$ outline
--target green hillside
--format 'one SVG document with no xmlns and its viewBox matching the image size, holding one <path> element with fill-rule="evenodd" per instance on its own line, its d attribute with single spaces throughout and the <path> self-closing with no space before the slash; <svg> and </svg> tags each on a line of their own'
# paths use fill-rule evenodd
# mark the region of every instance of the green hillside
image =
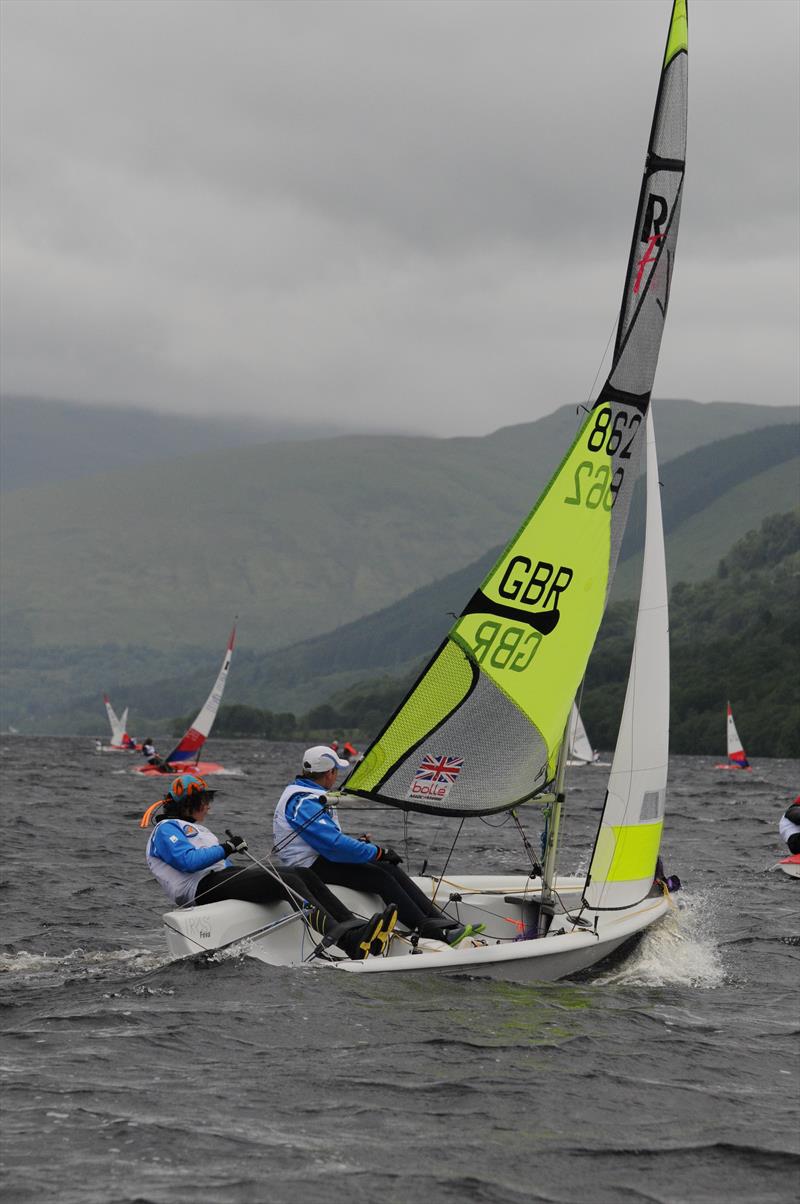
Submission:
<svg viewBox="0 0 800 1204">
<path fill-rule="evenodd" d="M 795 512 L 766 518 L 759 529 L 742 538 L 719 563 L 715 576 L 698 583 L 678 582 L 669 597 L 672 691 L 670 748 L 674 753 L 725 753 L 725 702 L 730 699 L 748 752 L 754 756 L 797 756 L 800 742 L 800 516 Z M 595 745 L 611 748 L 622 705 L 634 614 L 633 602 L 611 606 L 593 657 L 583 697 L 582 712 Z"/>
<path fill-rule="evenodd" d="M 670 748 L 673 753 L 705 754 L 724 753 L 726 699 L 732 702 L 749 754 L 756 757 L 796 756 L 800 741 L 800 516 L 791 513 L 767 518 L 759 530 L 746 535 L 719 563 L 715 577 L 696 585 L 680 582 L 670 593 L 670 629 L 672 691 Z M 219 721 L 219 734 L 260 734 L 270 736 L 325 738 L 336 732 L 358 740 L 375 732 L 401 699 L 420 668 L 412 672 L 366 680 L 337 693 L 298 716 L 264 714 L 252 708 L 223 708 Z M 635 604 L 629 602 L 612 604 L 603 623 L 591 661 L 581 701 L 581 711 L 596 748 L 613 749 L 625 692 L 635 623 Z"/>
<path fill-rule="evenodd" d="M 30 644 L 24 622 L 5 621 L 0 728 L 10 724 L 27 731 L 103 733 L 105 723 L 99 697 L 106 690 L 120 707 L 129 705 L 137 731 L 201 703 L 214 677 L 233 611 L 222 616 L 213 647 L 202 643 L 186 621 L 167 647 L 154 647 L 149 635 L 137 642 L 128 628 L 125 642 Z M 310 600 L 326 609 L 313 637 L 271 650 L 245 611 L 228 691 L 230 701 L 302 714 L 318 699 L 361 681 L 366 673 L 401 673 L 437 644 L 450 625 L 449 613 L 458 612 L 499 553 L 499 544 L 475 562 L 473 543 L 467 566 L 443 577 L 439 566 L 434 583 L 410 591 L 404 586 L 399 600 L 358 618 L 327 630 L 333 620 L 332 587 L 323 573 Z M 797 494 L 797 461 L 784 459 L 795 452 L 796 428 L 780 424 L 706 444 L 660 466 L 670 580 L 698 580 L 712 571 L 722 552 L 766 514 L 785 508 Z M 638 485 L 615 587 L 615 598 L 636 593 L 639 576 L 639 557 L 624 558 L 637 541 L 642 490 Z M 562 410 L 541 425 L 541 442 L 566 440 L 565 424 L 574 423 L 575 415 Z M 428 550 L 419 515 L 415 529 L 405 531 L 407 545 L 416 538 Z M 507 432 L 498 432 L 486 440 L 507 455 Z M 387 562 L 399 553 L 397 542 L 382 540 Z M 481 441 L 458 440 L 462 457 Z M 130 592 L 128 603 L 132 609 L 143 596 L 140 587 Z M 188 617 L 205 616 L 202 605 L 187 606 Z M 677 402 L 665 404 L 693 412 L 705 408 Z M 338 553 L 326 566 L 332 574 L 340 569 Z M 98 639 L 95 627 L 86 630 L 86 638 Z M 383 520 L 378 512 L 370 517 L 374 527 Z M 275 572 L 277 592 L 283 579 Z M 4 579 L 10 563 L 4 557 Z M 503 537 L 513 526 L 506 521 Z"/>
<path fill-rule="evenodd" d="M 792 459 L 759 473 L 727 490 L 699 512 L 674 526 L 666 537 L 668 575 L 671 582 L 702 580 L 714 571 L 722 552 L 777 509 L 800 505 L 800 459 L 795 455 Z M 613 598 L 636 597 L 641 573 L 641 554 L 628 557 L 620 566 L 613 587 Z"/>
<path fill-rule="evenodd" d="M 482 438 L 449 440 L 374 436 L 262 445 L 185 458 L 49 487 L 16 490 L 5 496 L 1 517 L 3 553 L 2 600 L 5 641 L 23 649 L 130 643 L 164 651 L 184 644 L 216 648 L 235 611 L 254 648 L 277 648 L 388 605 L 416 588 L 470 563 L 478 551 L 504 540 L 532 505 L 579 423 L 573 406 L 545 418 Z M 672 401 L 655 403 L 663 460 L 737 431 L 792 421 L 791 409 Z"/>
</svg>

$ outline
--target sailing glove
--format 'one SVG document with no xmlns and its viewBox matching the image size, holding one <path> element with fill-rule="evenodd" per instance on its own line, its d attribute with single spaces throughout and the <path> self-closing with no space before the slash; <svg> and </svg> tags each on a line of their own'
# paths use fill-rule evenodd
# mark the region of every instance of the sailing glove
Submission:
<svg viewBox="0 0 800 1204">
<path fill-rule="evenodd" d="M 392 865 L 399 865 L 404 860 L 395 850 L 390 847 L 382 847 L 378 846 L 377 853 L 375 859 L 377 861 L 382 861 Z"/>
<path fill-rule="evenodd" d="M 233 853 L 238 853 L 246 851 L 248 847 L 247 842 L 243 837 L 235 835 L 229 831 L 227 834 L 229 838 L 222 845 L 223 850 L 226 858 Z"/>
</svg>

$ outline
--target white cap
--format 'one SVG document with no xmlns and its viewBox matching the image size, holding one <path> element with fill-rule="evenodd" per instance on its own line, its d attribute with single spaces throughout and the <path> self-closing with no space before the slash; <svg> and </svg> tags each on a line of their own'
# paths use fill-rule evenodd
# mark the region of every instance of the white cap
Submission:
<svg viewBox="0 0 800 1204">
<path fill-rule="evenodd" d="M 303 771 L 313 773 L 323 773 L 328 771 L 332 768 L 342 769 L 349 768 L 350 762 L 339 757 L 335 751 L 329 746 L 315 746 L 306 750 L 303 756 Z"/>
</svg>

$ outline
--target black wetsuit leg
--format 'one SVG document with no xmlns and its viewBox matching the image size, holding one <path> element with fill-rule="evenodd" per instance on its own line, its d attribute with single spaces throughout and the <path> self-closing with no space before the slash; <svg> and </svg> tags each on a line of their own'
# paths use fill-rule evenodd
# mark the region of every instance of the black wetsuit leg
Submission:
<svg viewBox="0 0 800 1204">
<path fill-rule="evenodd" d="M 280 871 L 281 876 L 291 888 L 321 910 L 331 916 L 337 924 L 354 918 L 353 914 L 337 896 L 333 893 L 310 867 L 289 867 L 281 866 Z"/>
<path fill-rule="evenodd" d="M 388 904 L 396 904 L 400 921 L 410 929 L 418 928 L 430 919 L 447 919 L 399 867 L 388 864 L 331 862 L 323 857 L 317 857 L 311 868 L 322 881 L 335 886 L 343 886 L 379 895 Z"/>
<path fill-rule="evenodd" d="M 793 855 L 800 854 L 800 833 L 793 833 L 788 838 L 786 842 L 790 852 Z"/>
<path fill-rule="evenodd" d="M 232 867 L 210 872 L 199 882 L 195 899 L 195 904 L 205 904 L 230 899 L 235 899 L 256 903 L 269 903 L 284 899 L 298 908 L 297 899 L 293 897 L 287 887 L 327 917 L 331 926 L 354 918 L 352 912 L 309 870 L 280 868 L 281 882 L 261 868 L 251 866 L 241 869 Z"/>
<path fill-rule="evenodd" d="M 199 881 L 194 903 L 203 904 L 231 899 L 236 899 L 260 904 L 273 902 L 283 899 L 292 901 L 283 884 L 258 867 L 252 866 L 242 869 L 232 867 L 210 872 Z"/>
</svg>

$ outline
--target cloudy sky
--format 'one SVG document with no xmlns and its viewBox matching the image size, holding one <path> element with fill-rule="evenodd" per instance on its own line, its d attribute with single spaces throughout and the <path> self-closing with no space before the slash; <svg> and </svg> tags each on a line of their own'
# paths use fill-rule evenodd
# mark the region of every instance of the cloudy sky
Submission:
<svg viewBox="0 0 800 1204">
<path fill-rule="evenodd" d="M 475 434 L 536 417 L 588 395 L 616 317 L 670 8 L 669 0 L 77 0 L 2 0 L 2 390 L 201 414 L 228 411 L 382 429 Z M 655 395 L 779 404 L 794 402 L 798 389 L 798 13 L 797 0 L 690 0 L 690 104 L 688 166 L 677 263 Z"/>
</svg>

